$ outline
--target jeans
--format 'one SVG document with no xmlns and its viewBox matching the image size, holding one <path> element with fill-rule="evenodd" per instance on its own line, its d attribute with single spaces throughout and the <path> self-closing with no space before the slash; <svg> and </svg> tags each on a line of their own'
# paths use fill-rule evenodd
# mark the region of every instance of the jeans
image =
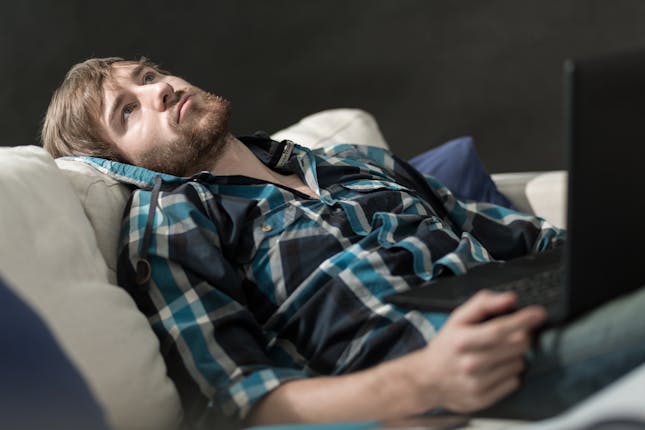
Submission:
<svg viewBox="0 0 645 430">
<path fill-rule="evenodd" d="M 645 286 L 636 291 L 612 301 L 562 326 L 543 331 L 536 338 L 534 347 L 527 359 L 528 363 L 521 387 L 517 391 L 486 410 L 475 415 L 479 416 L 520 419 L 542 419 L 558 414 L 606 386 L 645 361 Z"/>
</svg>

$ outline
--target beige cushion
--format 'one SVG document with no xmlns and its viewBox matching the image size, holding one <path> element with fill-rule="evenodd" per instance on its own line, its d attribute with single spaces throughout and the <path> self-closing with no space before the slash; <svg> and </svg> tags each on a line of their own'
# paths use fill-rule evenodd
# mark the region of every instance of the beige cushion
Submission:
<svg viewBox="0 0 645 430">
<path fill-rule="evenodd" d="M 109 422 L 115 429 L 170 429 L 176 427 L 181 413 L 177 391 L 167 377 L 157 340 L 148 323 L 125 291 L 107 282 L 107 267 L 97 246 L 95 235 L 71 186 L 49 155 L 41 147 L 0 148 L 0 199 L 3 203 L 0 215 L 0 272 L 14 290 L 43 318 L 59 343 L 83 376 L 104 411 Z"/>
<path fill-rule="evenodd" d="M 537 176 L 529 181 L 526 186 L 526 195 L 535 213 L 544 218 L 552 224 L 561 228 L 566 228 L 566 211 L 567 177 L 567 171 L 550 171 Z"/>
<path fill-rule="evenodd" d="M 63 171 L 74 188 L 86 215 L 93 228 L 97 243 L 108 268 L 108 278 L 109 282 L 116 284 L 116 271 L 119 233 L 123 212 L 131 191 L 129 187 L 100 172 L 88 164 L 70 159 L 61 158 L 56 160 L 57 165 Z"/>
<path fill-rule="evenodd" d="M 313 149 L 324 146 L 337 143 L 349 143 L 381 147 L 387 149 L 388 145 L 383 137 L 373 116 L 363 110 L 345 108 L 328 110 L 309 115 L 297 123 L 287 128 L 274 133 L 272 137 L 277 140 L 289 139 L 299 144 Z"/>
<path fill-rule="evenodd" d="M 512 202 L 516 209 L 522 212 L 531 214 L 535 213 L 526 195 L 526 186 L 529 181 L 544 173 L 542 172 L 511 172 L 509 173 L 500 173 L 492 174 L 491 177 L 499 191 Z"/>
</svg>

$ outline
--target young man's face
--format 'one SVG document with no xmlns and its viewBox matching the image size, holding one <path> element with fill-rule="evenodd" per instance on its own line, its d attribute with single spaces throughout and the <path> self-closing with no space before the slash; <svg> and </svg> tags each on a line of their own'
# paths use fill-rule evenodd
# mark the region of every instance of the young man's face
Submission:
<svg viewBox="0 0 645 430">
<path fill-rule="evenodd" d="M 105 129 L 106 136 L 130 163 L 157 171 L 178 175 L 190 175 L 196 165 L 203 164 L 205 157 L 216 157 L 224 144 L 224 138 L 228 130 L 228 121 L 230 114 L 230 105 L 228 101 L 203 91 L 178 77 L 163 74 L 144 64 L 124 62 L 113 64 L 113 80 L 107 80 L 104 87 L 103 109 L 100 120 Z"/>
</svg>

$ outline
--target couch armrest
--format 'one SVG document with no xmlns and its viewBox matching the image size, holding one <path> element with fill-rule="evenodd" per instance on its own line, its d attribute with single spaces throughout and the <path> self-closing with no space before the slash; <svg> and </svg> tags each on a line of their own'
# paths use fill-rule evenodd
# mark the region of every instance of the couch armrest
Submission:
<svg viewBox="0 0 645 430">
<path fill-rule="evenodd" d="M 505 195 L 515 206 L 520 211 L 537 215 L 546 219 L 557 227 L 566 228 L 566 201 L 567 175 L 565 171 L 549 171 L 547 172 L 524 172 L 500 173 L 491 175 L 499 191 Z"/>
</svg>

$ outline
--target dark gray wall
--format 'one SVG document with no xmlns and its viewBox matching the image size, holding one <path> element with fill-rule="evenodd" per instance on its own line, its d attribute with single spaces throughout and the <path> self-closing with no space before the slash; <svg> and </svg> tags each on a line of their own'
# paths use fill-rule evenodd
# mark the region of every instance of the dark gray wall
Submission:
<svg viewBox="0 0 645 430">
<path fill-rule="evenodd" d="M 229 98 L 234 104 L 233 132 L 246 133 L 257 129 L 276 130 L 311 112 L 334 107 L 361 107 L 375 114 L 389 143 L 405 158 L 459 135 L 470 134 L 476 138 L 477 147 L 489 172 L 563 168 L 561 104 L 561 62 L 567 57 L 645 46 L 645 2 L 637 0 L 489 0 L 440 1 L 434 0 L 286 1 L 239 0 L 200 2 L 125 1 L 109 2 L 23 0 L 4 4 L 0 20 L 0 123 L 3 146 L 37 143 L 37 130 L 50 96 L 70 65 L 91 56 L 147 56 L 192 82 Z"/>
</svg>

